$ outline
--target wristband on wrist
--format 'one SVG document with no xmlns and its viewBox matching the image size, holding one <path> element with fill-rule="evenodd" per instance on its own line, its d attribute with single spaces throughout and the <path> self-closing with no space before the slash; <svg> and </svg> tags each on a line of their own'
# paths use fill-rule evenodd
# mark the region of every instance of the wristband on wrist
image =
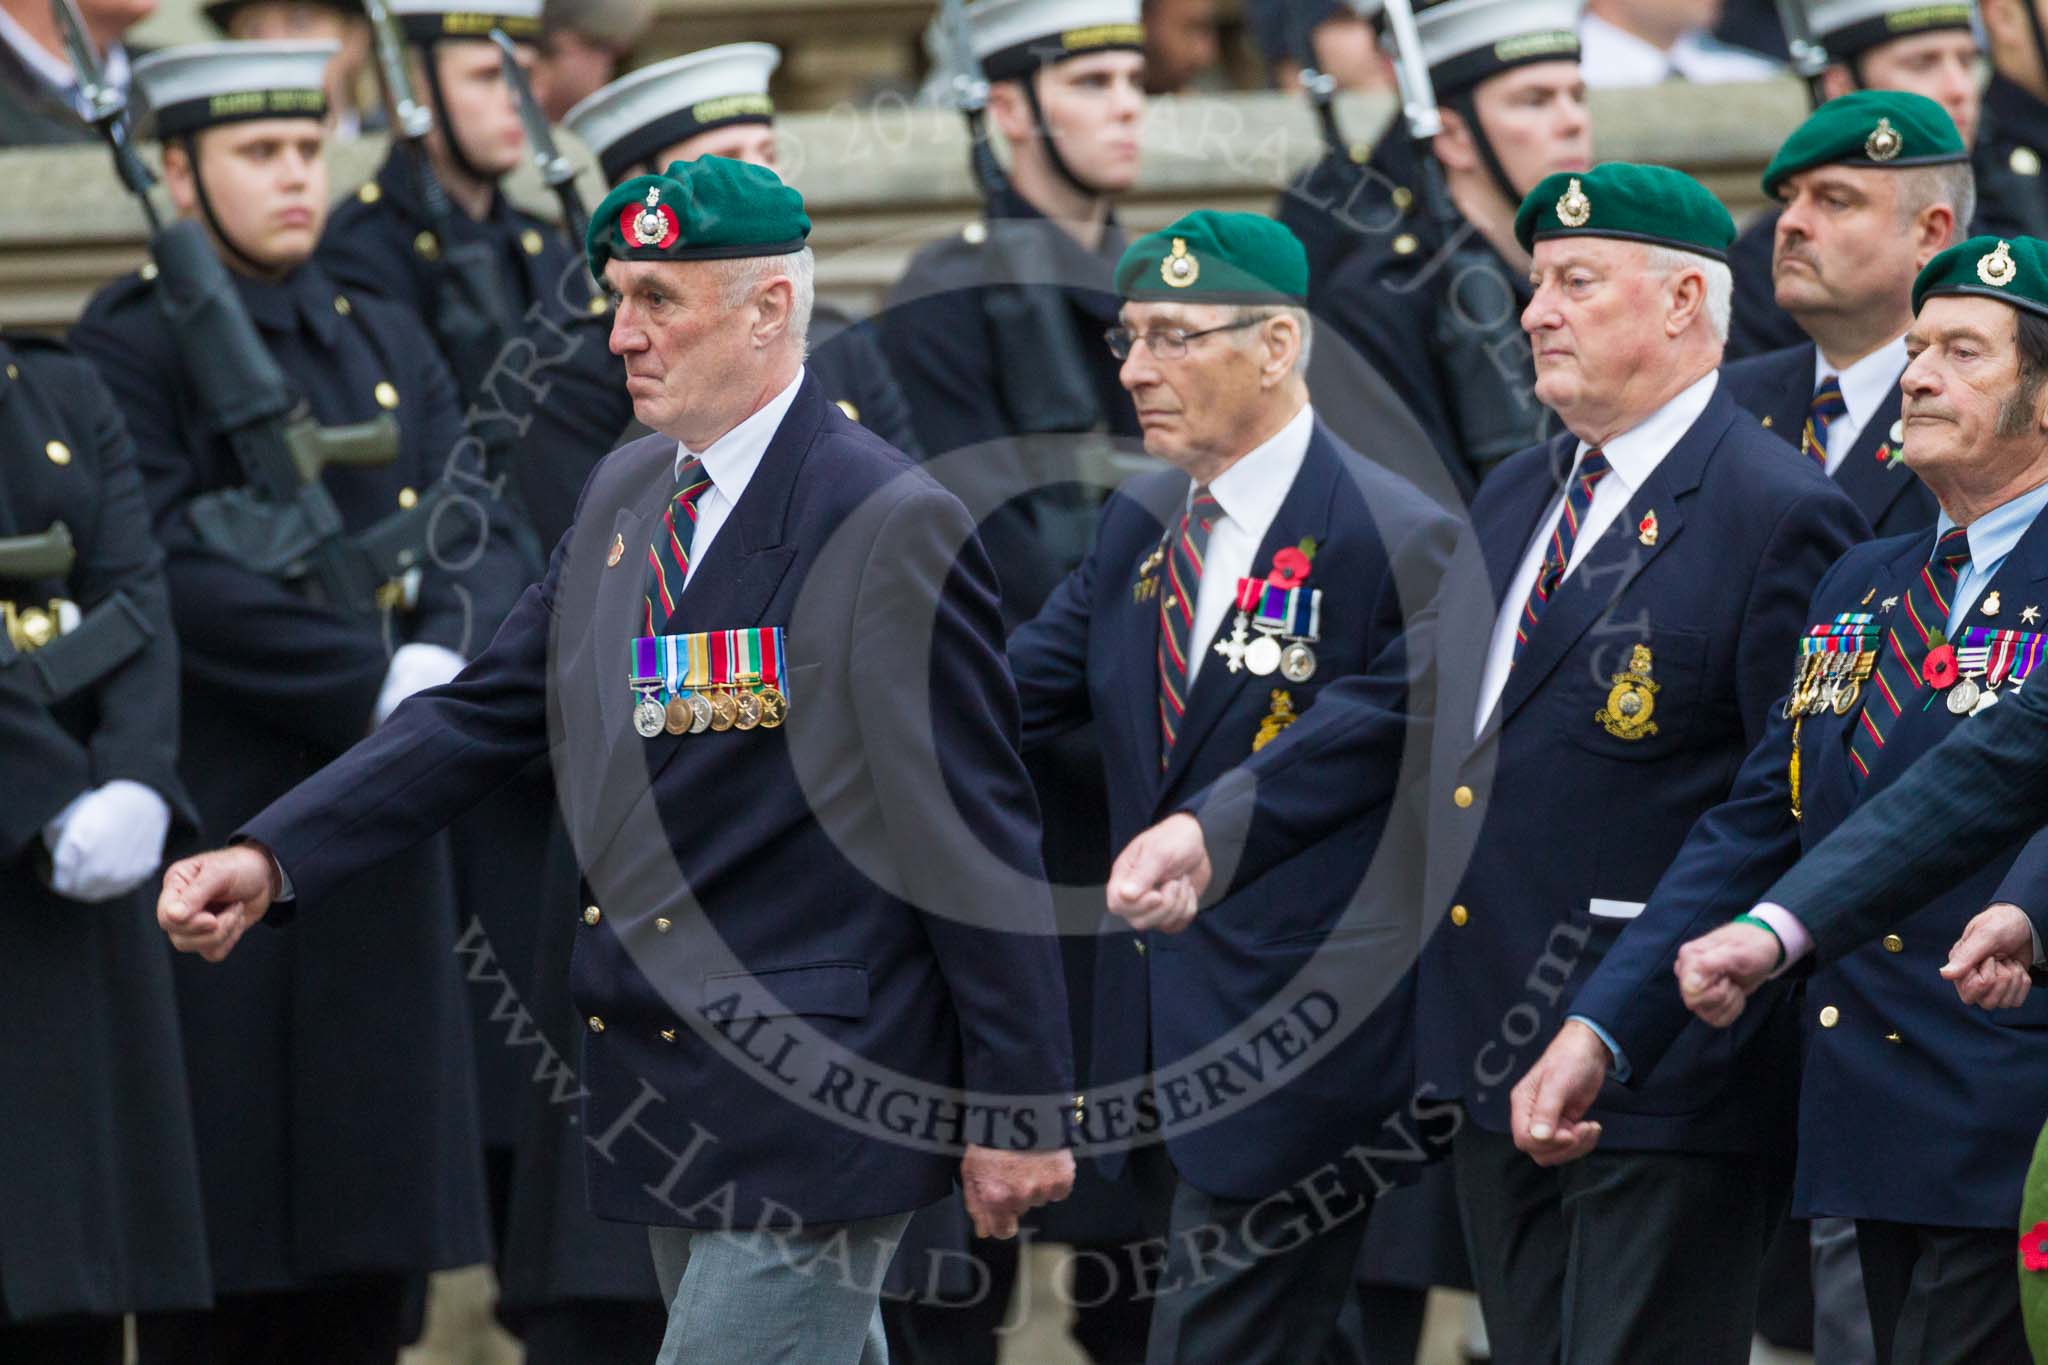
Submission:
<svg viewBox="0 0 2048 1365">
<path fill-rule="evenodd" d="M 1777 948 L 1777 957 L 1773 970 L 1784 965 L 1786 958 L 1786 950 L 1783 942 L 1769 924 L 1752 914 L 1745 913 L 1735 917 L 1732 923 L 1750 925 L 1770 934 Z"/>
</svg>

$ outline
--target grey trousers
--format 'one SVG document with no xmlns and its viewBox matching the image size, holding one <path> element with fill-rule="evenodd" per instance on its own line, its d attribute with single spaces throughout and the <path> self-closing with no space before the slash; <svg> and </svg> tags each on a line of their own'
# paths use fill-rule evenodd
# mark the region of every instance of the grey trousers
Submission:
<svg viewBox="0 0 2048 1365">
<path fill-rule="evenodd" d="M 750 1365 L 886 1365 L 888 1355 L 879 1308 L 879 1286 L 910 1215 L 905 1213 L 852 1222 L 785 1230 L 729 1232 L 650 1227 L 649 1238 L 657 1278 L 668 1309 L 668 1323 L 656 1365 L 705 1365 L 710 1362 L 746 1362 Z"/>
</svg>

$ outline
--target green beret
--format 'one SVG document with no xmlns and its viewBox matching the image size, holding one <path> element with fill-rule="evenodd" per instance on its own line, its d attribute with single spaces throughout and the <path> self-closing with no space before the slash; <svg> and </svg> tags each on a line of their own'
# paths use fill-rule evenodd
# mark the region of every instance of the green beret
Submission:
<svg viewBox="0 0 2048 1365">
<path fill-rule="evenodd" d="M 1768 166 L 1761 182 L 1766 195 L 1773 198 L 1784 181 L 1799 172 L 1825 165 L 1897 169 L 1968 161 L 1970 155 L 1946 110 L 1926 96 L 1895 90 L 1857 90 L 1824 103 L 1786 139 Z"/>
<path fill-rule="evenodd" d="M 2023 1189 L 2018 1256 L 2019 1292 L 2025 1333 L 2036 1360 L 2048 1351 L 2048 1128 L 2044 1128 L 2037 1141 Z"/>
<path fill-rule="evenodd" d="M 1546 177 L 1526 196 L 1515 218 L 1515 236 L 1525 250 L 1533 250 L 1536 241 L 1563 236 L 1595 236 L 1635 241 L 1687 251 L 1723 261 L 1737 234 L 1732 218 L 1715 196 L 1690 175 L 1662 166 L 1609 161 L 1583 173 L 1557 172 Z"/>
<path fill-rule="evenodd" d="M 1913 285 L 1912 304 L 1916 315 L 1927 297 L 1938 295 L 1975 295 L 1994 299 L 2048 317 L 2048 243 L 2032 237 L 1999 238 L 1987 235 L 1975 237 L 1938 253 L 1922 270 Z"/>
<path fill-rule="evenodd" d="M 1301 243 L 1288 227 L 1262 214 L 1197 210 L 1131 243 L 1118 262 L 1115 274 L 1117 291 L 1124 299 L 1208 303 L 1304 303 L 1308 284 L 1307 256 Z"/>
<path fill-rule="evenodd" d="M 695 160 L 671 162 L 664 173 L 639 175 L 613 188 L 591 215 L 586 236 L 586 255 L 591 273 L 601 281 L 608 260 L 679 261 L 786 255 L 802 249 L 811 226 L 800 195 L 764 166 L 706 155 Z"/>
</svg>

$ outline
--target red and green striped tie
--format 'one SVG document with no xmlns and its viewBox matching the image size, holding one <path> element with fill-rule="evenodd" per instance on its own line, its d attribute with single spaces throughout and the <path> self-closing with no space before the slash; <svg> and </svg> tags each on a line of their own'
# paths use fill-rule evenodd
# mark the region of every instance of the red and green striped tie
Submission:
<svg viewBox="0 0 2048 1365">
<path fill-rule="evenodd" d="M 1549 546 L 1517 625 L 1510 666 L 1520 658 L 1552 595 L 1564 578 L 1570 562 L 1571 554 L 1597 485 L 1612 470 L 1604 454 L 1599 449 L 1589 449 L 1574 470 L 1564 505 L 1550 538 Z"/>
<path fill-rule="evenodd" d="M 690 546 L 698 516 L 697 502 L 712 485 L 701 461 L 693 457 L 683 462 L 678 475 L 678 487 L 661 521 L 659 531 L 647 551 L 649 570 L 645 595 L 644 634 L 655 636 L 671 617 L 685 586 L 690 558 Z"/>
<path fill-rule="evenodd" d="M 1808 414 L 1802 430 L 1801 451 L 1825 469 L 1827 457 L 1826 434 L 1832 422 L 1847 413 L 1846 401 L 1838 377 L 1829 374 L 1821 380 L 1811 399 Z"/>
<path fill-rule="evenodd" d="M 1907 700 L 1929 686 L 1922 677 L 1922 667 L 1937 634 L 1944 631 L 1955 586 L 1971 556 L 1966 529 L 1954 527 L 1941 537 L 1932 555 L 1890 615 L 1881 659 L 1850 740 L 1850 759 L 1858 779 L 1866 779 L 1887 734 L 1903 711 Z"/>
<path fill-rule="evenodd" d="M 1194 489 L 1166 558 L 1167 580 L 1160 595 L 1160 631 L 1158 651 L 1159 713 L 1162 730 L 1160 767 L 1166 769 L 1185 707 L 1189 672 L 1188 661 L 1196 604 L 1206 550 L 1213 527 L 1222 514 L 1221 506 L 1205 485 Z"/>
</svg>

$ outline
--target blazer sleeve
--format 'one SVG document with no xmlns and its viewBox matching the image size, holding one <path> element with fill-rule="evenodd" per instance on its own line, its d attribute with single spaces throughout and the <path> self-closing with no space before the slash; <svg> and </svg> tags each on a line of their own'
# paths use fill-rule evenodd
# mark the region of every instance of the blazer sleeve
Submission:
<svg viewBox="0 0 2048 1365">
<path fill-rule="evenodd" d="M 2032 922 L 2037 940 L 2048 948 L 2048 829 L 2043 829 L 2028 841 L 1987 904 L 2010 903 L 2021 909 Z"/>
<path fill-rule="evenodd" d="M 1330 682 L 1303 716 L 1272 742 L 1181 807 L 1198 816 L 1220 884 L 1210 887 L 1212 900 L 1232 886 L 1241 886 L 1398 794 L 1407 767 L 1426 755 L 1434 698 L 1434 658 L 1438 589 L 1457 540 L 1457 521 L 1434 510 L 1412 522 L 1395 543 L 1376 595 L 1363 672 Z"/>
<path fill-rule="evenodd" d="M 1090 623 L 1094 610 L 1094 588 L 1101 537 L 1086 558 L 1061 583 L 1034 618 L 1017 629 L 1009 639 L 1008 654 L 1021 708 L 1023 746 L 1028 749 L 1048 742 L 1085 724 L 1091 715 L 1087 668 Z"/>
<path fill-rule="evenodd" d="M 1813 936 L 1815 966 L 1840 958 L 1905 919 L 1940 891 L 2048 823 L 2048 687 L 2025 686 L 2016 696 L 1956 730 L 1855 812 L 1758 898 L 1791 911 Z"/>
<path fill-rule="evenodd" d="M 996 578 L 962 504 L 936 487 L 922 483 L 882 514 L 856 589 L 850 667 L 862 747 L 868 758 L 900 895 L 920 914 L 960 1021 L 967 1088 L 1015 1104 L 1018 1096 L 1049 1097 L 1071 1093 L 1073 1071 L 1064 982 L 1050 892 L 1041 870 L 1038 807 L 1019 751 L 1017 698 L 1005 663 Z M 905 705 L 900 691 L 901 659 L 929 658 L 929 706 Z M 1035 1146 L 1057 1146 L 1065 1139 L 1056 1113 L 1048 1110 L 1038 1119 Z"/>
</svg>

